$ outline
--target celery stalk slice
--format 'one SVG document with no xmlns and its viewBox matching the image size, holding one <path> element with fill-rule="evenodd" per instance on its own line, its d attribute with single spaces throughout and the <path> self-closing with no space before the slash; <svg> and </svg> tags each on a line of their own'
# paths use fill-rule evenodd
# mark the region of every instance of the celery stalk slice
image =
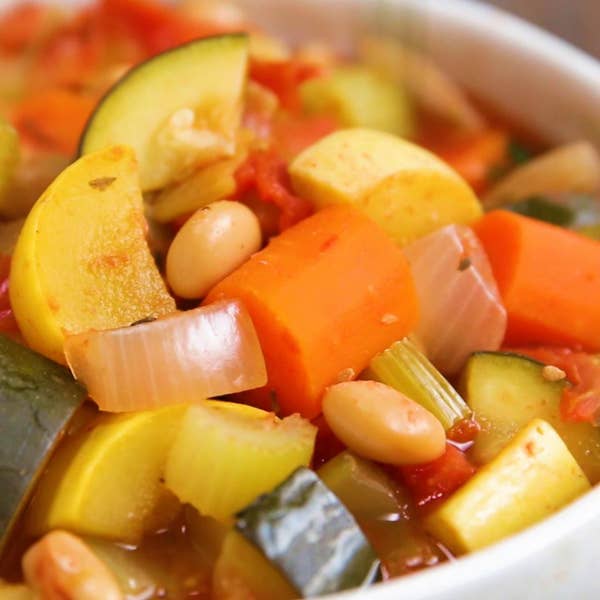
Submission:
<svg viewBox="0 0 600 600">
<path fill-rule="evenodd" d="M 405 394 L 428 410 L 439 419 L 443 426 L 447 430 L 460 421 L 471 417 L 472 412 L 461 396 L 421 352 L 409 338 L 404 338 L 373 358 L 363 376 L 367 379 L 372 379 L 390 386 Z"/>
</svg>

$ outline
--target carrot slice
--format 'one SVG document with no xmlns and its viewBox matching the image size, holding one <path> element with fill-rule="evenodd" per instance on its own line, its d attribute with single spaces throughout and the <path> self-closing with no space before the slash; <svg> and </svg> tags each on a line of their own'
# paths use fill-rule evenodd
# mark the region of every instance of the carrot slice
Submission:
<svg viewBox="0 0 600 600">
<path fill-rule="evenodd" d="M 56 88 L 40 92 L 27 98 L 16 108 L 13 118 L 16 127 L 24 138 L 33 143 L 46 149 L 70 155 L 75 154 L 81 134 L 89 117 L 94 109 L 96 101 L 92 98 L 61 89 Z"/>
<path fill-rule="evenodd" d="M 475 229 L 488 255 L 508 316 L 508 324 L 505 345 L 540 344 L 578 346 L 591 351 L 600 350 L 600 242 L 579 235 L 561 228 L 506 211 L 492 211 L 476 224 Z"/>
<path fill-rule="evenodd" d="M 307 418 L 314 418 L 321 411 L 321 396 L 326 386 L 342 379 L 351 378 L 365 368 L 371 357 L 411 331 L 416 322 L 418 309 L 414 287 L 407 262 L 401 251 L 374 222 L 353 207 L 340 205 L 326 208 L 274 238 L 268 246 L 220 283 L 209 294 L 206 303 L 225 298 L 240 298 L 250 313 L 258 334 L 266 361 L 269 382 L 258 394 L 252 392 L 254 402 L 270 408 L 270 400 L 275 400 L 284 414 L 299 412 Z"/>
</svg>

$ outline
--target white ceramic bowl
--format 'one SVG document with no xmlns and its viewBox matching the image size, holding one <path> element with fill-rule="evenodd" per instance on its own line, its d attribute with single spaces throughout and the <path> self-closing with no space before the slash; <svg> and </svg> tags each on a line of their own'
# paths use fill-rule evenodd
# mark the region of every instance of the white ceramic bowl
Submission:
<svg viewBox="0 0 600 600">
<path fill-rule="evenodd" d="M 499 10 L 468 0 L 238 0 L 253 20 L 285 39 L 295 41 L 318 39 L 351 53 L 355 41 L 365 30 L 407 36 L 430 54 L 442 67 L 468 90 L 518 123 L 522 123 L 552 144 L 585 137 L 600 147 L 600 64 L 563 41 Z M 600 599 L 600 577 L 596 577 L 595 568 L 600 562 L 600 486 L 544 522 L 489 548 L 453 562 L 369 588 L 331 596 L 340 600 L 503 600 Z M 576 10 L 576 3 L 565 2 L 566 10 Z"/>
<path fill-rule="evenodd" d="M 523 123 L 552 143 L 585 137 L 600 147 L 600 64 L 564 42 L 496 9 L 466 0 L 238 0 L 253 20 L 284 39 L 295 41 L 319 39 L 350 53 L 358 36 L 367 30 L 410 36 L 458 81 L 484 101 L 518 122 Z M 451 563 L 363 590 L 357 590 L 329 597 L 341 600 L 505 600 L 600 599 L 600 577 L 596 577 L 595 568 L 600 561 L 600 492 L 599 487 L 540 524 L 489 548 Z M 22 0 L 0 0 L 3 8 Z M 82 4 L 86 0 L 62 0 L 63 3 Z M 576 4 L 565 1 L 565 8 L 575 10 Z"/>
</svg>

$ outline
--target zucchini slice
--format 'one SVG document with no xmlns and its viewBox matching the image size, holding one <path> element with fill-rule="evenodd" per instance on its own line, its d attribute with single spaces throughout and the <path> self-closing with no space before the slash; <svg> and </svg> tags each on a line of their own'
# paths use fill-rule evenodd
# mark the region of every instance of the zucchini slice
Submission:
<svg viewBox="0 0 600 600">
<path fill-rule="evenodd" d="M 68 424 L 87 396 L 85 389 L 74 380 L 67 369 L 5 337 L 0 336 L 0 554 L 7 541 L 11 531 L 17 520 L 54 448 L 64 434 Z"/>
<path fill-rule="evenodd" d="M 234 154 L 238 126 L 241 118 L 242 98 L 246 80 L 248 52 L 248 37 L 244 34 L 230 34 L 196 40 L 160 54 L 133 69 L 111 89 L 100 103 L 89 121 L 80 143 L 80 153 L 85 154 L 117 144 L 129 145 L 135 150 L 140 167 L 140 183 L 143 191 L 159 189 L 184 178 L 196 168 Z"/>
<path fill-rule="evenodd" d="M 245 538 L 256 546 L 285 576 L 301 597 L 317 596 L 373 583 L 378 578 L 379 566 L 375 553 L 351 514 L 334 494 L 329 490 L 312 470 L 301 467 L 273 491 L 260 497 L 237 515 L 235 527 Z"/>
<path fill-rule="evenodd" d="M 560 400 L 566 381 L 549 381 L 543 377 L 543 364 L 520 355 L 496 352 L 478 352 L 471 356 L 463 372 L 460 387 L 481 428 L 470 455 L 477 464 L 485 464 L 492 460 L 511 440 L 517 432 L 535 418 L 541 418 L 551 424 L 561 437 L 592 483 L 600 482 L 600 431 L 589 423 L 564 422 L 560 416 Z"/>
</svg>

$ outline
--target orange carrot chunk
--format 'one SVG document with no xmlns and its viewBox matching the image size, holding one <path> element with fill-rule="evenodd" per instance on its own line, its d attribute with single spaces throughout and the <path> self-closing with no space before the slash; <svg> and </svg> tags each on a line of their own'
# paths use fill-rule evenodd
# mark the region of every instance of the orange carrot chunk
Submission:
<svg viewBox="0 0 600 600">
<path fill-rule="evenodd" d="M 508 323 L 505 344 L 544 344 L 580 347 L 592 351 L 600 351 L 600 243 L 565 229 L 506 211 L 493 211 L 484 216 L 474 227 L 488 255 L 508 316 Z"/>
<path fill-rule="evenodd" d="M 310 419 L 321 412 L 321 397 L 325 387 L 338 381 L 352 378 L 365 368 L 370 358 L 410 332 L 417 320 L 417 300 L 407 261 L 401 251 L 374 222 L 353 207 L 339 205 L 327 208 L 306 219 L 273 239 L 267 247 L 218 284 L 209 294 L 205 302 L 226 298 L 239 298 L 249 311 L 257 331 L 267 365 L 268 383 L 259 393 L 252 392 L 252 402 L 267 408 L 275 401 L 284 415 L 297 412 Z"/>
</svg>

